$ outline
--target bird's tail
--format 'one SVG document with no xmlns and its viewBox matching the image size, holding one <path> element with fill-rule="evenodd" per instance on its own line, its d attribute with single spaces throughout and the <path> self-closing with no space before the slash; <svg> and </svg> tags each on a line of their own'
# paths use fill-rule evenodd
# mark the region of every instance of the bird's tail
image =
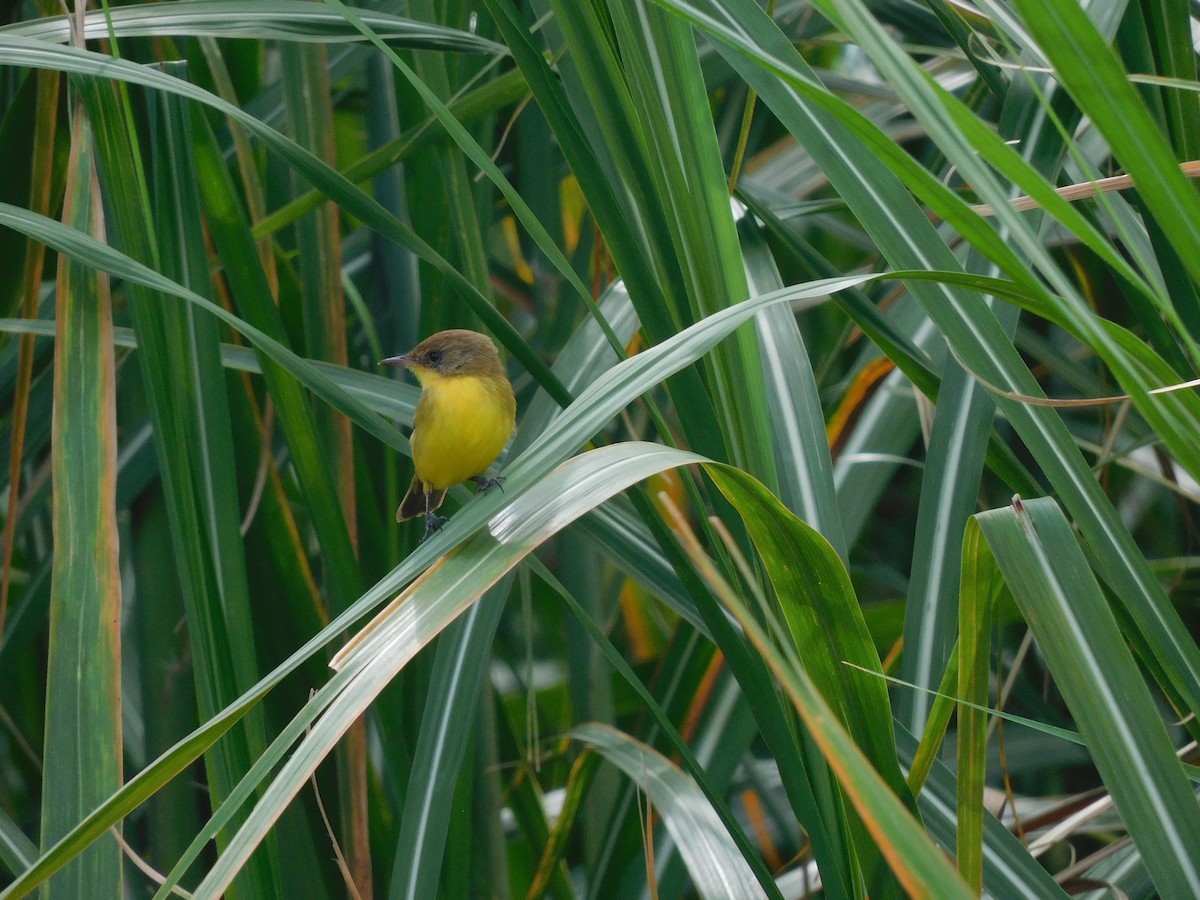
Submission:
<svg viewBox="0 0 1200 900">
<path fill-rule="evenodd" d="M 430 490 L 426 492 L 424 484 L 415 474 L 396 514 L 396 521 L 401 522 L 422 516 L 439 508 L 443 501 L 446 493 L 446 489 Z"/>
</svg>

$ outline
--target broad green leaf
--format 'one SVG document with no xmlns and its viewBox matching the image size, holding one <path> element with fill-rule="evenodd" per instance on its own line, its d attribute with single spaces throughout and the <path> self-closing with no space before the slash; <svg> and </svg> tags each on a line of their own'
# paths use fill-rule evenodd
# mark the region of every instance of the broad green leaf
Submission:
<svg viewBox="0 0 1200 900">
<path fill-rule="evenodd" d="M 896 760 L 891 708 L 883 681 L 867 672 L 882 674 L 879 658 L 869 634 L 845 565 L 825 538 L 785 508 L 760 484 L 740 469 L 711 467 L 709 475 L 742 516 L 771 582 L 790 632 L 794 653 L 804 662 L 805 673 L 895 793 L 904 796 L 908 791 Z"/>
<path fill-rule="evenodd" d="M 762 485 L 740 469 L 709 467 L 709 475 L 741 515 L 770 580 L 791 636 L 787 654 L 803 660 L 805 674 L 826 703 L 894 794 L 914 807 L 895 755 L 891 708 L 883 681 L 867 673 L 882 671 L 844 564 L 832 546 L 821 535 L 782 506 Z M 882 863 L 876 844 L 859 823 L 850 821 L 851 849 L 867 875 L 873 882 Z M 871 886 L 875 893 L 894 890 L 894 884 Z M 839 766 L 832 760 L 827 760 L 836 774 Z"/>
<path fill-rule="evenodd" d="M 719 574 L 693 538 L 686 537 L 684 520 L 675 518 L 676 531 L 688 542 L 690 556 L 770 667 L 837 778 L 839 784 L 898 881 L 912 897 L 968 897 L 973 896 L 938 849 L 926 835 L 903 800 L 896 795 L 873 766 L 840 721 L 837 712 L 825 700 L 791 645 L 777 638 L 784 624 L 769 619 L 770 634 L 736 593 L 722 582 Z"/>
</svg>

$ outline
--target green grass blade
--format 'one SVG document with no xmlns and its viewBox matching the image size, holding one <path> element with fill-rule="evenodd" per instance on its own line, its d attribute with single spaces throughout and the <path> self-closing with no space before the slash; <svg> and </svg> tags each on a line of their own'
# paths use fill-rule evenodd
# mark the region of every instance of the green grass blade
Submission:
<svg viewBox="0 0 1200 900">
<path fill-rule="evenodd" d="M 38 848 L 24 833 L 6 812 L 0 810 L 0 860 L 10 873 L 14 875 L 29 868 L 38 857 Z"/>
<path fill-rule="evenodd" d="M 319 764 L 386 685 L 430 641 L 528 553 L 580 515 L 636 481 L 662 469 L 700 460 L 693 454 L 647 444 L 617 444 L 576 457 L 516 496 L 488 521 L 487 527 L 469 536 L 456 551 L 429 569 L 349 643 L 333 662 L 339 673 L 318 695 L 329 703 L 284 765 L 239 832 L 235 846 L 220 856 L 194 894 L 199 899 L 215 898 L 223 892 Z M 461 538 L 461 516 L 451 520 L 435 537 Z M 514 472 L 509 486 L 518 479 Z"/>
<path fill-rule="evenodd" d="M 892 713 L 884 683 L 867 672 L 882 672 L 878 656 L 866 626 L 845 565 L 829 543 L 812 528 L 784 508 L 762 485 L 740 469 L 709 467 L 709 475 L 740 514 L 770 580 L 791 636 L 790 654 L 803 655 L 806 676 L 893 794 L 915 809 L 895 754 L 895 740 L 891 729 Z M 873 879 L 882 861 L 875 843 L 859 823 L 851 822 L 852 850 L 866 874 Z M 881 885 L 874 892 L 892 890 L 895 886 Z"/>
<path fill-rule="evenodd" d="M 257 0 L 251 7 L 237 0 L 178 0 L 94 10 L 85 16 L 84 38 L 92 40 L 110 37 L 110 29 L 119 37 L 205 36 L 329 44 L 363 40 L 357 29 L 348 26 L 345 19 L 322 3 L 299 0 Z M 449 52 L 501 53 L 505 48 L 481 37 L 461 31 L 380 12 L 363 12 L 363 18 L 391 46 Z M 67 43 L 71 35 L 66 15 L 18 22 L 0 28 L 0 34 L 15 34 L 49 42 Z"/>
<path fill-rule="evenodd" d="M 507 578 L 481 598 L 463 617 L 452 624 L 438 641 L 430 683 L 410 771 L 390 882 L 390 897 L 422 897 L 437 892 L 454 804 L 447 799 L 452 796 L 472 734 L 476 732 L 476 718 L 490 661 L 490 650 L 510 586 Z"/>
<path fill-rule="evenodd" d="M 610 8 L 624 78 L 640 128 L 648 143 L 647 161 L 666 217 L 664 223 L 672 243 L 650 248 L 659 257 L 675 256 L 683 280 L 677 289 L 687 306 L 676 311 L 683 321 L 694 321 L 751 294 L 737 233 L 692 29 L 684 22 L 642 2 L 614 3 Z M 716 350 L 709 362 L 710 387 L 729 460 L 751 472 L 774 490 L 778 484 L 760 350 L 754 329 L 746 329 Z"/>
<path fill-rule="evenodd" d="M 991 645 L 995 596 L 998 583 L 995 561 L 978 527 L 970 522 L 962 541 L 962 556 L 959 625 L 958 697 L 977 706 L 959 706 L 957 716 L 958 831 L 956 845 L 959 870 L 965 881 L 976 891 L 982 890 L 983 876 L 982 836 L 984 811 L 983 794 L 986 764 L 987 715 L 976 707 L 987 703 L 991 662 Z"/>
<path fill-rule="evenodd" d="M 1064 85 L 1103 136 L 1126 171 L 1134 177 L 1140 195 L 1149 210 L 1161 223 L 1172 223 L 1164 232 L 1194 280 L 1200 278 L 1200 197 L 1179 169 L 1179 162 L 1112 51 L 1080 6 L 1059 0 L 1042 5 L 1023 0 L 1016 5 Z"/>
<path fill-rule="evenodd" d="M 662 818 L 686 864 L 694 886 L 701 897 L 712 898 L 742 897 L 753 898 L 766 896 L 717 816 L 695 784 L 676 766 L 652 748 L 607 725 L 591 723 L 576 728 L 570 735 L 583 742 L 617 766 L 645 792 L 647 805 Z"/>
<path fill-rule="evenodd" d="M 1022 502 L 1018 497 L 1011 508 L 980 513 L 976 519 L 1035 638 L 1092 754 L 1092 758 L 1162 896 L 1189 896 L 1200 892 L 1200 812 L 1152 698 L 1064 514 L 1051 499 Z"/>
<path fill-rule="evenodd" d="M 898 881 L 911 896 L 968 897 L 973 895 L 925 833 L 904 802 L 896 795 L 870 763 L 808 675 L 792 647 L 769 635 L 743 601 L 726 586 L 717 586 L 721 577 L 694 542 L 689 554 L 743 628 L 776 677 L 833 770 L 846 797 L 854 807 Z M 675 526 L 682 531 L 685 523 L 679 518 Z M 707 466 L 711 475 L 718 467 L 711 464 Z M 773 632 L 783 627 L 775 621 Z"/>
<path fill-rule="evenodd" d="M 62 257 L 58 274 L 52 459 L 54 486 L 53 531 L 55 542 L 52 579 L 43 766 L 47 774 L 42 787 L 41 845 L 48 849 L 122 784 L 120 586 L 115 499 L 116 483 L 115 381 L 108 279 L 76 261 Z M 73 117 L 72 161 L 64 217 L 72 227 L 103 234 L 92 131 L 80 104 Z M 118 897 L 122 892 L 121 852 L 114 838 L 107 837 L 78 856 L 52 883 L 47 896 L 80 897 L 95 893 Z"/>
<path fill-rule="evenodd" d="M 766 402 L 769 438 L 774 450 L 780 500 L 824 536 L 844 560 L 848 555 L 837 500 L 824 415 L 810 359 L 794 313 L 774 306 L 756 317 L 757 337 Z M 743 216 L 738 226 L 752 296 L 782 287 L 781 277 L 752 216 Z"/>
<path fill-rule="evenodd" d="M 1028 853 L 1024 844 L 996 818 L 986 811 L 983 815 L 983 861 L 985 890 L 994 897 L 1063 899 L 1068 896 L 1042 864 Z M 956 838 L 956 777 L 940 760 L 935 759 L 918 801 L 923 820 L 932 837 L 945 847 L 954 845 Z M 902 762 L 908 765 L 918 745 L 916 738 L 897 722 L 897 746 Z"/>
<path fill-rule="evenodd" d="M 891 708 L 883 682 L 861 670 L 883 674 L 881 665 L 844 563 L 823 536 L 788 510 L 747 473 L 733 468 L 713 469 L 709 475 L 742 516 L 777 595 L 797 654 L 803 654 L 807 675 L 858 743 L 867 757 L 899 796 L 908 792 L 895 755 Z"/>
</svg>

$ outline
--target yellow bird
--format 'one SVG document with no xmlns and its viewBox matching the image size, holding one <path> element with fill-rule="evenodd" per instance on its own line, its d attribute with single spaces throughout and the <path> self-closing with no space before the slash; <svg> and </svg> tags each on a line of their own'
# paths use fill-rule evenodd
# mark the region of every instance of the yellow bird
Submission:
<svg viewBox="0 0 1200 900">
<path fill-rule="evenodd" d="M 401 522 L 424 514 L 426 527 L 425 539 L 447 520 L 435 514 L 450 486 L 469 480 L 476 480 L 476 493 L 484 492 L 499 481 L 499 477 L 485 477 L 485 472 L 503 450 L 515 426 L 516 400 L 494 344 L 486 335 L 467 330 L 456 329 L 439 332 L 425 339 L 408 353 L 383 360 L 380 364 L 410 368 L 423 388 L 415 411 L 411 443 L 415 474 L 395 518 Z"/>
</svg>

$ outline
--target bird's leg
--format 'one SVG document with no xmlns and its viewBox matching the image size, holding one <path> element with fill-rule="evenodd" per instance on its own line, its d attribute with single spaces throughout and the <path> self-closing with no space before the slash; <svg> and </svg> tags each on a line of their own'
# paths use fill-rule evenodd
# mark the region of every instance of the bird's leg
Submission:
<svg viewBox="0 0 1200 900">
<path fill-rule="evenodd" d="M 499 475 L 488 477 L 481 475 L 474 477 L 476 484 L 475 494 L 484 493 L 494 486 L 499 486 L 503 492 L 502 482 L 505 478 Z"/>
<path fill-rule="evenodd" d="M 426 509 L 424 518 L 426 528 L 425 533 L 422 538 L 422 542 L 427 539 L 448 521 L 447 517 L 438 516 L 430 509 L 431 499 L 431 493 L 427 490 L 424 494 Z"/>
</svg>

